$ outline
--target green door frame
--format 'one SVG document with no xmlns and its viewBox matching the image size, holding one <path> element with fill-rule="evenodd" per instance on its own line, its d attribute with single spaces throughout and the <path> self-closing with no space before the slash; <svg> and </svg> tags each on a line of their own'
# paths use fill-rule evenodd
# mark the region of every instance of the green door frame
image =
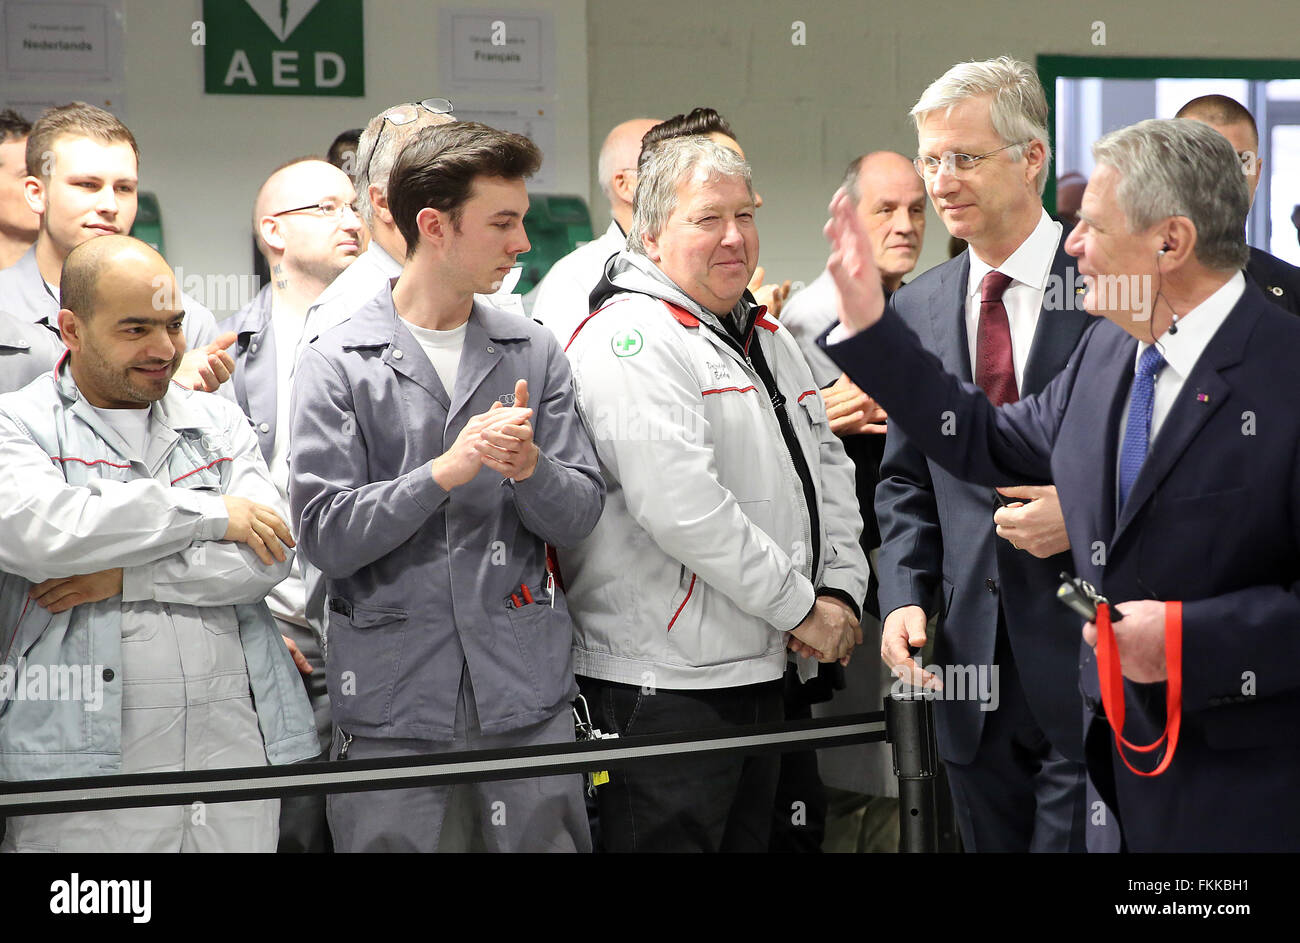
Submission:
<svg viewBox="0 0 1300 943">
<path fill-rule="evenodd" d="M 1056 108 L 1056 79 L 1063 77 L 1120 79 L 1201 78 L 1220 78 L 1253 80 L 1300 79 L 1300 60 L 1266 59 L 1159 58 L 1141 57 L 1081 56 L 1040 54 L 1037 58 L 1037 71 L 1045 91 L 1049 110 L 1048 129 L 1055 154 Z M 1055 173 L 1049 175 L 1043 200 L 1049 212 L 1054 213 L 1056 209 L 1056 180 Z"/>
</svg>

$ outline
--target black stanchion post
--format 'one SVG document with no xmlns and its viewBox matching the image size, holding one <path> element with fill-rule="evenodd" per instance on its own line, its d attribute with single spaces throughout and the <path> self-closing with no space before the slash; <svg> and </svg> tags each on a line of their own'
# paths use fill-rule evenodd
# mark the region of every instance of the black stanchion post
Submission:
<svg viewBox="0 0 1300 943">
<path fill-rule="evenodd" d="M 899 783 L 900 853 L 935 853 L 938 849 L 938 821 L 935 790 L 938 762 L 932 702 L 922 691 L 911 695 L 894 694 L 884 699 L 887 742 L 892 743 L 894 771 Z"/>
</svg>

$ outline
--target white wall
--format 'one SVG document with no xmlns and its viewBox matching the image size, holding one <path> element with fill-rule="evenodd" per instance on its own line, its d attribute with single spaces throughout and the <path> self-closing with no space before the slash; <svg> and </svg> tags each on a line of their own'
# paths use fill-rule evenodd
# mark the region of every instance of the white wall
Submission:
<svg viewBox="0 0 1300 943">
<path fill-rule="evenodd" d="M 755 181 L 766 202 L 758 217 L 763 261 L 771 277 L 811 280 L 824 266 L 826 251 L 821 233 L 826 204 L 850 158 L 868 150 L 891 149 L 914 155 L 917 141 L 907 113 L 927 84 L 956 62 L 1009 54 L 1033 63 L 1039 54 L 1190 57 L 1295 58 L 1300 55 L 1300 1 L 1272 0 L 1226 3 L 1217 0 L 962 0 L 713 0 L 591 0 L 588 8 L 591 162 L 609 128 L 625 118 L 646 114 L 663 117 L 701 105 L 712 105 L 729 119 L 755 170 Z M 920 270 L 945 259 L 947 234 L 931 209 Z M 806 46 L 791 45 L 793 21 L 806 23 Z M 1106 46 L 1093 46 L 1094 21 L 1104 21 Z M 592 186 L 591 201 L 607 219 L 607 209 Z"/>
<path fill-rule="evenodd" d="M 439 7 L 546 9 L 555 17 L 557 96 L 551 106 L 560 128 L 556 154 L 561 192 L 585 193 L 588 185 L 587 67 L 586 4 L 583 0 L 509 0 L 441 2 L 426 0 L 365 0 L 366 97 L 362 98 L 228 96 L 203 94 L 202 49 L 191 44 L 191 24 L 201 16 L 200 1 L 126 0 L 126 96 L 128 123 L 141 146 L 141 188 L 156 191 L 161 201 L 168 261 L 188 275 L 244 275 L 251 272 L 250 215 L 256 189 L 275 166 L 290 158 L 310 153 L 322 154 L 339 131 L 364 125 L 373 115 L 393 104 L 445 94 L 438 89 L 437 26 Z"/>
</svg>

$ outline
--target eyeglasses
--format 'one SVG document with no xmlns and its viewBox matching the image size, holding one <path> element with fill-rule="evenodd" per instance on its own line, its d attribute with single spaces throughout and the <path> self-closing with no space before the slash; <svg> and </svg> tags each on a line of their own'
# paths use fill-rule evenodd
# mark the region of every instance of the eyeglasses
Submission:
<svg viewBox="0 0 1300 943">
<path fill-rule="evenodd" d="M 914 158 L 912 162 L 917 174 L 923 178 L 935 176 L 941 164 L 949 174 L 971 170 L 981 161 L 1003 150 L 1031 143 L 1032 139 L 1005 145 L 981 155 L 971 155 L 960 153 L 946 153 L 939 158 L 928 156 Z"/>
<path fill-rule="evenodd" d="M 408 124 L 417 120 L 421 108 L 432 114 L 450 114 L 454 110 L 450 100 L 439 98 L 430 98 L 393 107 L 384 112 L 382 116 L 385 120 L 381 125 L 363 166 L 355 178 L 358 182 L 363 179 L 369 180 L 367 175 L 371 162 L 389 121 L 398 126 Z"/>
<path fill-rule="evenodd" d="M 354 216 L 359 216 L 358 204 L 356 202 L 350 203 L 337 203 L 331 199 L 316 204 L 312 204 L 285 210 L 270 214 L 273 218 L 293 213 L 312 211 L 326 218 L 332 218 L 338 221 L 342 221 L 345 211 L 351 211 Z"/>
</svg>

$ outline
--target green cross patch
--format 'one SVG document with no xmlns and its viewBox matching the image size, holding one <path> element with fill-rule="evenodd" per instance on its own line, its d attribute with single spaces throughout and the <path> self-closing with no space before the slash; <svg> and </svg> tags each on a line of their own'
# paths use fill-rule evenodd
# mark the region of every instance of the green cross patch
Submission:
<svg viewBox="0 0 1300 943">
<path fill-rule="evenodd" d="M 641 351 L 644 345 L 643 338 L 639 331 L 634 329 L 620 332 L 611 337 L 611 347 L 617 357 L 630 357 Z"/>
</svg>

